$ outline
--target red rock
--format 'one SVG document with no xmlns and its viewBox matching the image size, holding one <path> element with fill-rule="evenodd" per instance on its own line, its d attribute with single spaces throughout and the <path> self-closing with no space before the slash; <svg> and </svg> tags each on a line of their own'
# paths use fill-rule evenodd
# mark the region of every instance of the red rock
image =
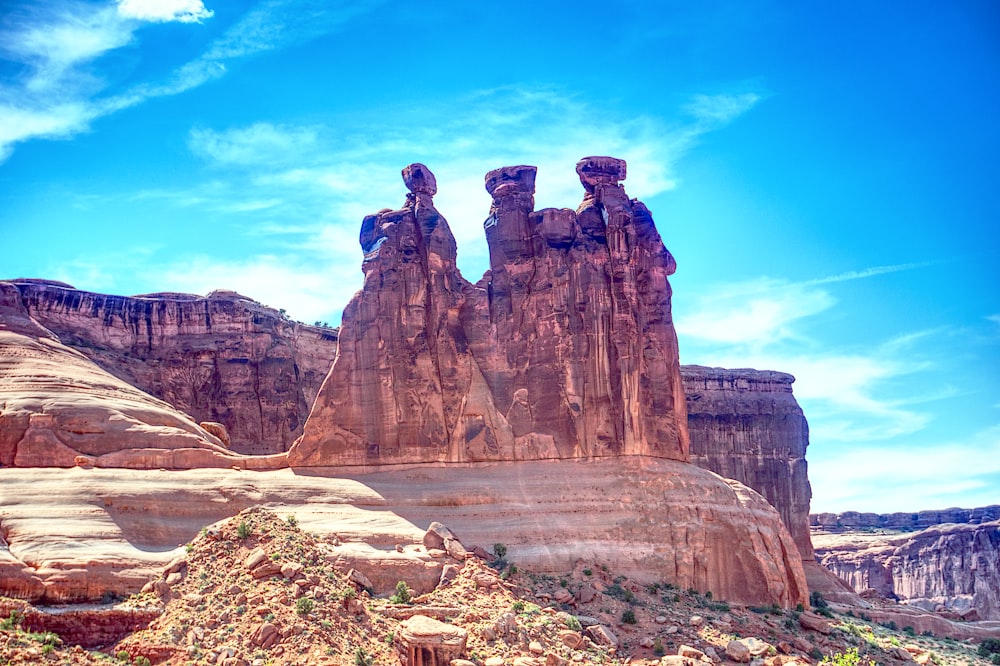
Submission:
<svg viewBox="0 0 1000 666">
<path fill-rule="evenodd" d="M 534 167 L 507 167 L 487 173 L 486 186 L 494 200 L 485 226 L 492 268 L 475 288 L 462 278 L 455 265 L 455 242 L 446 221 L 433 206 L 434 178 L 423 164 L 405 168 L 404 180 L 411 191 L 403 208 L 365 217 L 360 236 L 364 257 L 365 286 L 345 309 L 337 356 L 300 438 L 288 453 L 294 467 L 422 462 L 564 458 L 635 454 L 687 460 L 688 438 L 675 332 L 670 317 L 670 289 L 667 278 L 676 268 L 643 204 L 628 199 L 618 182 L 624 175 L 624 162 L 610 158 L 586 158 L 577 165 L 586 194 L 578 211 L 533 211 Z"/>
<path fill-rule="evenodd" d="M 146 467 L 174 467 L 174 459 L 197 458 L 203 466 L 228 466 L 238 459 L 222 446 L 220 441 L 171 406 L 111 375 L 82 355 L 63 344 L 29 315 L 16 286 L 8 282 L 0 282 L 0 402 L 4 406 L 0 419 L 0 465 L 23 467 L 75 467 L 78 455 L 95 464 Z"/>
<path fill-rule="evenodd" d="M 744 369 L 734 370 L 696 366 L 681 366 L 688 412 L 688 425 L 691 437 L 691 462 L 728 478 L 736 479 L 760 493 L 778 510 L 804 560 L 813 560 L 809 528 L 809 506 L 811 495 L 805 456 L 808 443 L 808 424 L 792 393 L 793 376 L 785 373 Z"/>
<path fill-rule="evenodd" d="M 153 294 L 131 297 L 113 296 L 74 290 L 69 285 L 20 279 L 13 284 L 20 304 L 32 318 L 70 347 L 76 348 L 108 373 L 164 401 L 199 421 L 219 423 L 232 438 L 231 447 L 237 453 L 267 454 L 284 452 L 301 433 L 308 410 L 336 352 L 337 330 L 304 325 L 287 319 L 278 311 L 234 292 L 219 290 L 205 297 L 187 294 Z"/>
</svg>

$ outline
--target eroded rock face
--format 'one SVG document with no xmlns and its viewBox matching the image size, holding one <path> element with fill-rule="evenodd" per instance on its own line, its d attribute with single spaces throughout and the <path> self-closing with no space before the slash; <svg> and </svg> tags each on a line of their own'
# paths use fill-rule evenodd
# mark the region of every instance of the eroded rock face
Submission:
<svg viewBox="0 0 1000 666">
<path fill-rule="evenodd" d="M 217 291 L 206 297 L 168 293 L 131 297 L 114 296 L 78 291 L 64 284 L 37 280 L 19 280 L 14 283 L 21 303 L 29 315 L 66 345 L 82 353 L 110 374 L 174 406 L 199 421 L 222 423 L 231 437 L 231 450 L 240 453 L 264 454 L 284 452 L 300 434 L 308 411 L 336 351 L 336 331 L 295 323 L 281 316 L 279 312 L 233 292 Z"/>
<path fill-rule="evenodd" d="M 354 476 L 294 473 L 290 469 L 250 474 L 233 470 L 186 470 L 166 474 L 156 470 L 84 469 L 0 469 L 0 523 L 8 537 L 10 555 L 36 577 L 18 596 L 49 601 L 96 598 L 109 589 L 119 593 L 137 591 L 183 550 L 173 546 L 196 538 L 202 527 L 253 505 L 279 503 L 309 532 L 339 537 L 329 549 L 330 559 L 383 578 L 385 588 L 402 579 L 414 586 L 414 565 L 430 571 L 429 586 L 437 582 L 441 564 L 429 567 L 424 527 L 438 519 L 469 547 L 506 543 L 510 560 L 533 572 L 557 574 L 572 570 L 578 561 L 606 565 L 615 573 L 643 583 L 669 581 L 682 589 L 695 588 L 734 602 L 791 606 L 808 600 L 800 556 L 775 511 L 755 492 L 692 465 L 663 459 L 626 456 L 601 460 L 503 462 L 465 467 L 381 468 Z M 170 516 L 155 510 L 168 504 L 172 509 Z"/>
<path fill-rule="evenodd" d="M 72 467 L 76 465 L 164 467 L 216 466 L 233 464 L 234 458 L 218 439 L 199 426 L 190 418 L 167 404 L 110 375 L 81 354 L 62 344 L 53 334 L 34 320 L 23 306 L 16 286 L 0 281 L 0 465 L 24 467 Z"/>
<path fill-rule="evenodd" d="M 580 208 L 533 211 L 535 167 L 521 166 L 499 168 L 485 177 L 493 202 L 485 227 L 492 268 L 474 287 L 462 278 L 455 265 L 455 243 L 446 221 L 433 206 L 434 178 L 423 164 L 405 168 L 404 181 L 411 191 L 403 208 L 366 217 L 359 237 L 364 253 L 365 286 L 345 309 L 338 354 L 311 413 L 301 440 L 288 452 L 291 466 L 308 466 L 532 459 L 640 455 L 687 460 L 689 443 L 676 339 L 670 316 L 670 288 L 667 278 L 677 266 L 660 239 L 646 206 L 628 198 L 620 184 L 625 174 L 624 161 L 603 157 L 582 159 L 577 168 L 586 193 Z"/>
<path fill-rule="evenodd" d="M 816 556 L 823 566 L 851 584 L 856 591 L 874 590 L 884 597 L 900 599 L 905 603 L 929 610 L 947 611 L 965 619 L 1000 620 L 1000 520 L 978 524 L 942 524 L 911 533 L 883 536 L 876 534 L 833 534 L 817 535 Z"/>
<path fill-rule="evenodd" d="M 792 393 L 793 376 L 785 373 L 744 369 L 733 370 L 698 366 L 681 366 L 687 400 L 688 425 L 691 436 L 691 462 L 726 477 L 738 480 L 762 494 L 780 513 L 805 560 L 813 558 L 809 530 L 809 506 L 811 495 L 805 456 L 808 443 L 808 424 Z"/>
</svg>

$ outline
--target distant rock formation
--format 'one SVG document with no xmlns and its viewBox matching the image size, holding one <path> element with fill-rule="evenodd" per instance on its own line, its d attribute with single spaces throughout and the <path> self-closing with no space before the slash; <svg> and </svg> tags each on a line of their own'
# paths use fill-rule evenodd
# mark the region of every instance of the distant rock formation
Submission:
<svg viewBox="0 0 1000 666">
<path fill-rule="evenodd" d="M 587 194 L 578 209 L 533 210 L 535 167 L 506 167 L 487 173 L 486 186 L 494 201 L 485 225 L 492 269 L 474 286 L 462 278 L 455 265 L 455 241 L 445 220 L 433 205 L 435 178 L 423 164 L 405 168 L 402 175 L 410 193 L 403 208 L 366 217 L 360 234 L 366 284 L 345 309 L 337 357 L 314 405 L 301 439 L 289 450 L 289 463 L 296 467 L 426 462 L 579 458 L 639 454 L 687 461 L 689 445 L 676 339 L 670 315 L 670 289 L 667 278 L 676 268 L 644 205 L 624 194 L 625 162 L 612 158 L 582 159 L 576 167 Z"/>
<path fill-rule="evenodd" d="M 110 375 L 81 354 L 63 345 L 53 334 L 28 316 L 15 285 L 0 281 L 0 466 L 37 467 L 72 467 L 76 465 L 159 467 L 228 466 L 237 458 L 219 440 L 171 406 Z"/>
<path fill-rule="evenodd" d="M 809 509 L 811 493 L 807 470 L 808 424 L 792 393 L 793 377 L 786 373 L 745 369 L 732 370 L 697 366 L 681 366 L 688 408 L 688 425 L 691 436 L 691 463 L 744 483 L 763 495 L 780 513 L 804 559 L 813 558 L 809 529 Z"/>
<path fill-rule="evenodd" d="M 336 331 L 292 322 L 275 310 L 231 291 L 217 291 L 204 297 L 187 294 L 163 293 L 131 297 L 105 295 L 76 290 L 67 284 L 41 280 L 13 280 L 22 305 L 33 319 L 54 333 L 62 343 L 82 353 L 110 374 L 164 401 L 199 421 L 222 423 L 230 433 L 232 451 L 247 454 L 283 453 L 301 433 L 305 418 L 336 351 Z"/>
<path fill-rule="evenodd" d="M 809 514 L 809 523 L 811 527 L 826 532 L 839 532 L 872 529 L 907 530 L 921 530 L 938 524 L 980 524 L 1000 520 L 1000 504 L 971 509 L 953 508 L 933 511 L 901 512 L 886 514 L 866 513 L 850 511 L 837 514 L 831 513 Z"/>
<path fill-rule="evenodd" d="M 1000 519 L 989 522 L 960 524 L 944 523 L 911 533 L 893 534 L 866 532 L 821 533 L 816 535 L 816 557 L 822 565 L 849 583 L 858 592 L 872 590 L 880 595 L 928 610 L 946 611 L 963 619 L 1000 620 Z"/>
</svg>

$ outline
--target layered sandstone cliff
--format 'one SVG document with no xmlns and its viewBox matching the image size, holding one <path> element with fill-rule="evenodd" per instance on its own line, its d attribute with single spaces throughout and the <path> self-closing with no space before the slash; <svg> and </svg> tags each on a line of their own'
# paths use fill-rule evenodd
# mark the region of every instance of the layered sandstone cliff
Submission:
<svg viewBox="0 0 1000 666">
<path fill-rule="evenodd" d="M 62 343 L 82 353 L 110 374 L 168 403 L 197 420 L 222 423 L 228 431 L 233 452 L 263 454 L 284 452 L 301 432 L 306 416 L 336 350 L 336 330 L 319 328 L 290 321 L 279 312 L 233 292 L 216 291 L 206 297 L 168 293 L 131 297 L 113 296 L 74 290 L 68 285 L 36 280 L 12 281 L 28 314 L 56 335 Z"/>
<path fill-rule="evenodd" d="M 533 210 L 535 167 L 507 167 L 487 173 L 486 186 L 494 201 L 485 226 L 492 269 L 474 286 L 462 278 L 455 264 L 456 244 L 445 219 L 432 205 L 437 183 L 427 167 L 416 163 L 403 171 L 409 194 L 403 209 L 368 216 L 361 225 L 365 285 L 345 309 L 337 356 L 312 409 L 301 439 L 289 450 L 289 463 L 296 467 L 422 462 L 557 459 L 641 454 L 686 461 L 689 444 L 676 338 L 670 315 L 669 276 L 676 267 L 642 202 L 629 200 L 619 182 L 625 177 L 625 162 L 611 158 L 585 158 L 576 166 L 586 193 L 580 208 Z"/>
<path fill-rule="evenodd" d="M 688 425 L 691 436 L 691 463 L 744 483 L 763 495 L 780 513 L 804 559 L 813 558 L 809 530 L 809 506 L 811 497 L 806 458 L 808 442 L 808 424 L 792 393 L 793 376 L 785 373 L 744 369 L 731 370 L 698 366 L 681 366 L 687 400 Z"/>
<path fill-rule="evenodd" d="M 62 344 L 53 334 L 29 316 L 14 285 L 0 281 L 0 466 L 28 467 L 90 465 L 161 467 L 229 465 L 235 458 L 216 437 L 171 406 L 102 370 L 86 357 Z"/>
<path fill-rule="evenodd" d="M 941 524 L 977 524 L 1000 520 L 1000 504 L 970 509 L 954 508 L 939 510 L 882 514 L 864 512 L 822 513 L 809 515 L 809 523 L 811 527 L 820 531 L 831 533 L 875 529 L 900 530 L 917 530 Z"/>
<path fill-rule="evenodd" d="M 899 533 L 885 528 L 854 530 L 841 525 L 835 532 L 818 531 L 813 534 L 816 557 L 822 565 L 850 584 L 858 592 L 873 590 L 880 595 L 929 610 L 947 611 L 964 619 L 1000 620 L 1000 520 L 981 522 L 974 518 L 971 522 L 938 524 L 918 531 Z M 933 520 L 932 514 L 972 518 L 993 516 L 996 506 L 983 509 L 903 514 L 906 523 L 917 522 L 911 516 L 924 515 L 924 520 Z"/>
</svg>

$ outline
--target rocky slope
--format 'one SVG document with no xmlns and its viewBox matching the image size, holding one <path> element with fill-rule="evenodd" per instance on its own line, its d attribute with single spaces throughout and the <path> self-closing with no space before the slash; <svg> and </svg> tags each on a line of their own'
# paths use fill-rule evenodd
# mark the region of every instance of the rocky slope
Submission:
<svg viewBox="0 0 1000 666">
<path fill-rule="evenodd" d="M 579 209 L 533 210 L 535 167 L 503 167 L 485 176 L 493 204 L 485 226 L 492 269 L 474 286 L 463 279 L 455 264 L 456 244 L 445 219 L 432 205 L 437 183 L 427 167 L 414 163 L 402 171 L 409 194 L 403 208 L 366 217 L 360 230 L 366 283 L 344 310 L 338 354 L 313 407 L 302 436 L 288 452 L 293 467 L 428 462 L 583 458 L 622 455 L 647 455 L 687 461 L 689 444 L 676 338 L 670 315 L 669 276 L 676 265 L 661 241 L 647 209 L 624 193 L 625 162 L 602 157 L 581 159 L 576 168 L 586 192 Z"/>
<path fill-rule="evenodd" d="M 333 477 L 280 471 L 192 470 L 170 472 L 114 469 L 0 469 L 0 530 L 4 536 L 6 594 L 50 602 L 99 598 L 105 592 L 136 591 L 154 570 L 178 554 L 177 544 L 192 540 L 204 526 L 258 504 L 295 513 L 303 527 L 323 535 L 339 535 L 331 556 L 363 571 L 385 592 L 408 570 L 407 578 L 415 588 L 423 578 L 439 575 L 409 549 L 434 519 L 447 524 L 471 544 L 506 543 L 511 560 L 544 574 L 572 569 L 577 560 L 603 563 L 638 581 L 669 580 L 679 587 L 707 591 L 729 600 L 790 606 L 808 601 L 799 553 L 773 508 L 754 492 L 691 465 L 670 460 L 634 457 L 595 461 L 508 462 L 465 466 L 426 466 L 350 476 L 348 469 Z"/>
<path fill-rule="evenodd" d="M 969 619 L 1000 620 L 1000 519 L 989 522 L 960 524 L 946 523 L 913 532 L 897 532 L 882 528 L 857 531 L 840 527 L 837 532 L 816 531 L 813 535 L 817 558 L 823 566 L 851 584 L 858 593 L 868 591 L 926 609 L 942 611 L 954 616 Z M 991 516 L 993 507 L 985 510 L 935 512 L 958 516 Z M 906 514 L 907 525 L 911 514 Z"/>
<path fill-rule="evenodd" d="M 36 280 L 16 280 L 12 283 L 27 314 L 58 337 L 62 343 L 77 350 L 112 375 L 172 405 L 198 421 L 218 422 L 226 426 L 234 452 L 253 454 L 283 453 L 301 432 L 307 413 L 336 351 L 336 330 L 319 328 L 290 321 L 279 312 L 233 292 L 216 291 L 206 297 L 169 293 L 124 297 L 78 291 L 65 284 Z"/>
<path fill-rule="evenodd" d="M 627 663 L 635 666 L 756 663 L 766 666 L 801 666 L 851 650 L 880 663 L 986 664 L 969 644 L 890 631 L 867 620 L 831 613 L 826 618 L 813 613 L 734 604 L 660 580 L 645 585 L 604 564 L 584 560 L 556 575 L 542 575 L 479 551 L 437 522 L 410 548 L 437 564 L 441 574 L 423 594 L 408 588 L 405 596 L 373 595 L 364 574 L 332 564 L 328 552 L 334 542 L 303 529 L 294 515 L 254 509 L 212 526 L 196 537 L 182 555 L 151 576 L 146 592 L 112 608 L 50 613 L 20 602 L 0 599 L 0 617 L 14 616 L 0 624 L 0 660 L 12 665 L 44 663 L 77 664 L 107 663 L 109 657 L 92 649 L 99 646 L 123 662 L 172 664 L 209 663 L 236 666 L 298 664 L 450 664 L 454 666 L 566 666 L 570 664 Z"/>
</svg>

